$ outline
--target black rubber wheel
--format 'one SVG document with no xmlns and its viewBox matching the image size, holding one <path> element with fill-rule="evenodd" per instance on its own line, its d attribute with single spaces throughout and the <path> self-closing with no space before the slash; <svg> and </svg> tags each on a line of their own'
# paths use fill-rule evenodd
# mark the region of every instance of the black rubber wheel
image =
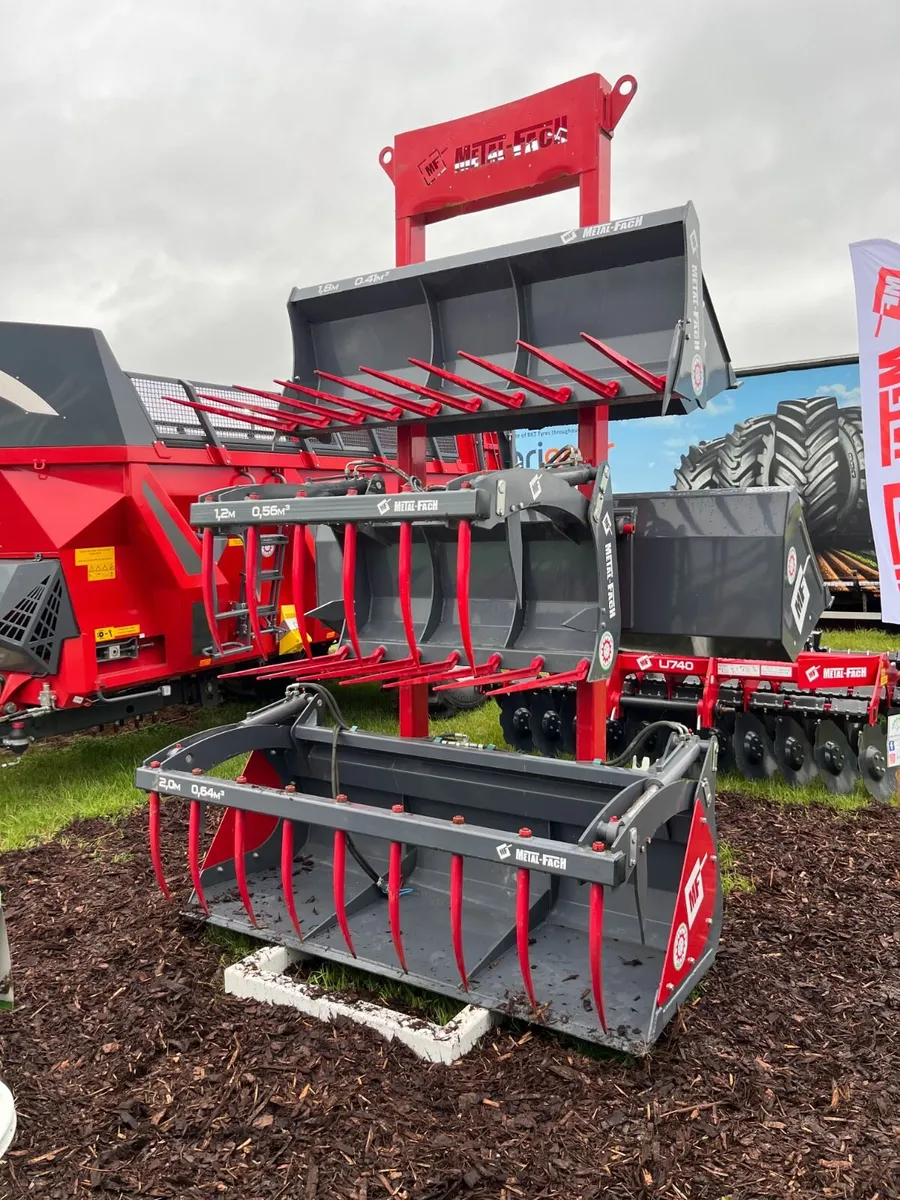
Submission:
<svg viewBox="0 0 900 1200">
<path fill-rule="evenodd" d="M 765 486 L 769 484 L 774 451 L 775 431 L 774 419 L 770 416 L 759 416 L 735 425 L 732 431 L 725 436 L 714 466 L 714 486 L 722 488 L 748 488 Z"/>
<path fill-rule="evenodd" d="M 675 490 L 701 490 L 715 487 L 715 471 L 719 452 L 725 439 L 719 438 L 709 442 L 704 442 L 690 447 L 687 454 L 682 456 L 680 467 L 675 469 Z"/>
<path fill-rule="evenodd" d="M 839 412 L 839 441 L 842 467 L 840 479 L 842 502 L 837 519 L 837 534 L 848 533 L 868 534 L 871 529 L 868 506 L 861 408 L 850 408 Z"/>
<path fill-rule="evenodd" d="M 481 707 L 487 699 L 483 692 L 474 687 L 448 690 L 438 693 L 442 697 L 442 702 L 451 712 L 468 711 Z"/>
<path fill-rule="evenodd" d="M 781 402 L 777 407 L 775 422 L 775 439 L 771 483 L 775 486 L 794 488 L 800 496 L 808 529 L 813 537 L 834 534 L 841 502 L 840 494 L 841 458 L 839 443 L 838 405 L 835 397 L 813 397 Z"/>
</svg>

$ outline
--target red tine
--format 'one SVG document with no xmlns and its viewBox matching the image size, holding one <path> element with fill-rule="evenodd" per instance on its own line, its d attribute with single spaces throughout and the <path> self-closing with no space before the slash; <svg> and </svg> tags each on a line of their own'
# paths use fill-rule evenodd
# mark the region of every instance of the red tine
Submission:
<svg viewBox="0 0 900 1200">
<path fill-rule="evenodd" d="M 404 972 L 408 971 L 401 935 L 400 922 L 400 893 L 402 881 L 402 844 L 398 842 L 391 842 L 389 852 L 388 895 L 389 920 L 392 939 L 401 967 Z"/>
<path fill-rule="evenodd" d="M 605 1033 L 607 1029 L 603 997 L 602 970 L 602 956 L 604 905 L 603 884 L 592 882 L 589 905 L 589 956 L 591 983 L 594 1001 L 601 1027 Z"/>
<path fill-rule="evenodd" d="M 334 398 L 337 402 L 354 411 L 378 419 L 397 420 L 402 414 L 402 409 L 395 404 L 387 408 L 378 407 L 347 397 Z M 346 386 L 346 380 L 339 376 L 319 370 L 313 372 L 319 377 Z"/>
<path fill-rule="evenodd" d="M 389 690 L 413 684 L 430 684 L 438 680 L 446 679 L 449 673 L 456 669 L 459 659 L 459 653 L 454 651 L 446 660 L 432 664 L 422 664 L 417 671 L 403 678 L 391 680 L 382 684 L 383 690 Z"/>
<path fill-rule="evenodd" d="M 436 375 L 440 378 L 472 392 L 478 396 L 510 408 L 518 408 L 524 403 L 525 397 L 522 392 L 503 392 L 468 379 L 445 369 L 419 360 L 410 358 L 410 363 Z"/>
<path fill-rule="evenodd" d="M 665 391 L 666 383 L 666 377 L 651 372 L 614 350 L 604 343 L 583 331 L 580 335 L 586 342 L 652 391 L 660 394 Z"/>
<path fill-rule="evenodd" d="M 356 550 L 357 546 L 357 526 L 349 522 L 345 527 L 343 555 L 342 591 L 346 625 L 349 639 L 356 658 L 361 659 L 362 655 L 358 638 L 355 607 Z"/>
<path fill-rule="evenodd" d="M 322 372 L 316 372 L 326 378 L 332 379 L 341 383 L 346 387 L 369 397 L 424 417 L 432 417 L 439 414 L 441 406 L 438 402 L 423 404 L 379 390 L 357 382 L 335 376 L 330 376 Z"/>
<path fill-rule="evenodd" d="M 160 844 L 160 798 L 158 792 L 150 792 L 149 797 L 149 840 L 151 859 L 155 875 L 159 886 L 166 900 L 171 901 L 171 896 L 166 881 L 162 864 Z"/>
<path fill-rule="evenodd" d="M 466 398 L 454 397 L 426 386 L 409 381 L 402 378 L 367 367 L 361 366 L 360 370 L 393 385 L 412 392 L 427 399 L 437 401 L 442 404 L 460 411 L 475 412 L 481 408 L 481 401 L 478 397 Z"/>
<path fill-rule="evenodd" d="M 504 379 L 515 384 L 522 389 L 549 401 L 563 403 L 570 399 L 572 394 L 571 389 L 567 387 L 553 388 L 516 372 L 509 370 L 487 360 L 460 350 L 459 356 Z"/>
<path fill-rule="evenodd" d="M 405 521 L 400 523 L 398 557 L 398 585 L 400 596 L 400 605 L 404 629 L 411 657 L 418 664 L 420 655 L 417 647 L 412 609 L 411 583 L 412 575 L 412 539 L 413 533 L 411 523 Z"/>
<path fill-rule="evenodd" d="M 275 383 L 298 391 L 302 394 L 318 398 L 325 401 L 330 405 L 349 407 L 348 403 L 343 398 L 295 383 L 275 379 Z M 365 415 L 355 408 L 346 414 L 323 408 L 323 411 L 328 413 L 331 419 L 344 424 L 358 425 L 364 423 Z"/>
<path fill-rule="evenodd" d="M 547 675 L 537 679 L 512 684 L 494 689 L 491 694 L 496 695 L 510 694 L 521 691 L 557 686 L 562 684 L 582 682 L 587 679 L 590 664 L 588 660 L 581 660 L 578 666 L 571 671 Z"/>
<path fill-rule="evenodd" d="M 259 589 L 258 572 L 260 553 L 259 531 L 257 526 L 252 525 L 247 527 L 245 537 L 245 558 L 246 576 L 245 580 L 248 615 L 253 638 L 260 653 L 264 653 L 262 642 L 263 636 L 259 608 Z"/>
<path fill-rule="evenodd" d="M 427 679 L 422 681 L 431 684 L 453 680 L 452 687 L 479 685 L 482 676 L 492 675 L 499 670 L 502 660 L 501 654 L 494 652 L 484 663 L 477 666 L 474 673 L 466 666 L 462 667 L 456 666 L 449 669 L 441 669 L 440 675 L 429 675 Z M 427 669 L 437 669 L 437 664 L 432 668 Z"/>
<path fill-rule="evenodd" d="M 472 529 L 469 521 L 461 521 L 458 528 L 457 561 L 457 601 L 461 638 L 469 666 L 474 673 L 477 669 L 474 658 L 470 620 L 470 581 Z"/>
<path fill-rule="evenodd" d="M 385 661 L 369 665 L 364 668 L 362 664 L 366 663 L 367 659 L 360 660 L 360 669 L 352 678 L 348 676 L 339 681 L 339 686 L 350 686 L 358 683 L 379 682 L 399 676 L 404 676 L 410 672 L 417 672 L 421 667 L 408 655 L 399 660 Z"/>
<path fill-rule="evenodd" d="M 308 415 L 302 423 L 315 428 L 323 428 L 335 419 L 341 419 L 341 414 L 325 415 L 327 410 L 318 405 L 288 398 L 278 394 L 262 390 L 239 385 L 233 385 L 233 390 L 245 394 L 271 399 L 282 405 L 287 405 L 296 410 Z M 277 413 L 290 420 L 292 414 Z"/>
<path fill-rule="evenodd" d="M 299 938 L 303 936 L 300 924 L 297 916 L 293 884 L 293 822 L 289 819 L 284 819 L 282 823 L 281 868 L 282 888 L 286 907 L 293 926 Z"/>
<path fill-rule="evenodd" d="M 352 956 L 357 957 L 351 937 L 347 918 L 345 894 L 346 874 L 346 832 L 336 829 L 334 837 L 333 866 L 333 892 L 336 916 L 339 927 Z"/>
<path fill-rule="evenodd" d="M 225 408 L 171 396 L 165 396 L 161 399 L 195 410 L 199 410 L 238 421 L 274 430 L 286 434 L 292 427 L 277 419 L 270 420 L 260 417 L 254 417 L 249 414 L 244 415 L 239 412 Z"/>
<path fill-rule="evenodd" d="M 312 644 L 305 613 L 305 592 L 307 572 L 307 559 L 308 551 L 306 539 L 306 526 L 297 524 L 293 529 L 291 548 L 291 588 L 297 626 L 302 648 L 310 659 L 312 658 Z"/>
<path fill-rule="evenodd" d="M 517 890 L 516 923 L 517 945 L 519 963 L 525 990 L 532 1007 L 537 1008 L 532 979 L 529 955 L 530 882 L 530 870 L 520 868 L 517 872 Z"/>
<path fill-rule="evenodd" d="M 247 402 L 239 401 L 223 397 L 197 393 L 198 397 L 209 403 L 220 404 L 244 414 L 249 413 L 265 417 L 268 421 L 277 421 L 283 424 L 288 429 L 293 429 L 304 423 L 304 419 L 297 415 L 284 413 Z"/>
<path fill-rule="evenodd" d="M 469 986 L 464 958 L 462 924 L 464 857 L 458 854 L 452 854 L 450 864 L 450 913 L 451 935 L 454 954 L 464 990 L 468 992 Z"/>
<path fill-rule="evenodd" d="M 518 339 L 516 343 L 531 354 L 602 398 L 613 399 L 619 392 L 620 386 L 616 380 L 606 383 L 599 382 L 589 375 L 540 349 Z"/>
<path fill-rule="evenodd" d="M 202 886 L 200 864 L 200 828 L 202 809 L 200 801 L 192 800 L 190 804 L 189 814 L 188 853 L 190 873 L 193 887 L 203 911 L 209 916 L 209 910 Z"/>
<path fill-rule="evenodd" d="M 478 677 L 472 677 L 460 678 L 451 683 L 436 688 L 435 690 L 444 690 L 477 683 L 479 687 L 523 679 L 531 681 L 544 667 L 544 658 L 537 655 L 529 666 Z"/>
<path fill-rule="evenodd" d="M 318 670 L 325 670 L 334 669 L 347 658 L 350 652 L 349 646 L 342 646 L 332 654 L 323 655 L 321 659 L 316 659 L 314 663 L 306 663 L 301 665 L 276 663 L 271 664 L 267 667 L 252 667 L 230 672 L 224 672 L 218 677 L 223 679 L 255 676 L 259 678 L 277 677 L 283 674 L 292 674 L 296 672 L 311 673 L 313 669 Z"/>
<path fill-rule="evenodd" d="M 257 921 L 252 907 L 247 883 L 245 857 L 245 841 L 244 812 L 240 809 L 235 809 L 234 832 L 234 859 L 237 884 L 241 900 L 253 926 L 258 927 Z"/>
<path fill-rule="evenodd" d="M 222 646 L 218 633 L 218 624 L 215 617 L 217 606 L 217 597 L 215 584 L 214 533 L 213 528 L 205 528 L 203 532 L 201 543 L 201 586 L 203 607 L 214 649 L 220 656 L 223 652 Z"/>
</svg>

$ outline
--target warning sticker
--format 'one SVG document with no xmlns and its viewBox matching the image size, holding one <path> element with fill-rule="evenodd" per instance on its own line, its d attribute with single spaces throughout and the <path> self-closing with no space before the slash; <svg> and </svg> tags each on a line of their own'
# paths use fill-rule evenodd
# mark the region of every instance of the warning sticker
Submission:
<svg viewBox="0 0 900 1200">
<path fill-rule="evenodd" d="M 243 542 L 242 538 L 238 537 L 229 537 L 227 540 L 227 547 L 243 547 Z"/>
<path fill-rule="evenodd" d="M 116 578 L 115 551 L 115 546 L 103 547 L 75 549 L 75 566 L 87 566 L 87 581 L 111 580 Z"/>
<path fill-rule="evenodd" d="M 299 632 L 295 605 L 282 605 L 280 612 L 282 625 L 286 626 L 286 631 L 279 640 L 279 655 L 292 654 L 303 645 Z"/>
<path fill-rule="evenodd" d="M 900 766 L 900 714 L 888 715 L 887 728 L 887 740 L 888 760 L 887 765 L 889 770 Z"/>
<path fill-rule="evenodd" d="M 126 626 L 97 628 L 94 632 L 95 638 L 95 642 L 99 643 L 111 641 L 140 635 L 141 630 L 139 625 L 135 624 Z"/>
</svg>

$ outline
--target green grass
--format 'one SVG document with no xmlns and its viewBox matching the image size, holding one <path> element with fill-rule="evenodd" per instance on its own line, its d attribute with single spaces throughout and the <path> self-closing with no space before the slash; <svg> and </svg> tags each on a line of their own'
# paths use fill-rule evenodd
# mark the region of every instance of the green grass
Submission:
<svg viewBox="0 0 900 1200">
<path fill-rule="evenodd" d="M 823 632 L 821 642 L 822 646 L 832 650 L 844 650 L 860 652 L 874 652 L 879 653 L 900 649 L 900 631 L 890 631 L 882 629 L 875 629 L 864 626 L 859 626 L 849 629 L 827 629 Z"/>
</svg>

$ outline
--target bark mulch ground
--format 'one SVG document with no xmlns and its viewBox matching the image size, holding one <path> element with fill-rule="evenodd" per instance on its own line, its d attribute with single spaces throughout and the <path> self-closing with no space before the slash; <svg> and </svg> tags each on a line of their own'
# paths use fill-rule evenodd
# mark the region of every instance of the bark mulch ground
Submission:
<svg viewBox="0 0 900 1200">
<path fill-rule="evenodd" d="M 145 850 L 143 813 L 113 827 L 97 820 L 73 827 L 67 840 L 2 857 L 17 997 L 16 1011 L 3 1017 L 0 1073 L 16 1094 L 21 1125 L 11 1153 L 0 1169 L 0 1195 L 194 1197 L 443 1200 L 473 1197 L 582 1200 L 604 1197 L 866 1197 L 900 1197 L 900 812 L 880 808 L 845 818 L 823 809 L 780 808 L 728 794 L 720 799 L 720 828 L 756 890 L 728 898 L 722 953 L 705 987 L 649 1059 L 637 1064 L 587 1056 L 543 1031 L 497 1029 L 489 1043 L 453 1068 L 423 1065 L 406 1052 L 354 1028 L 323 1027 L 300 1016 L 224 996 L 218 948 L 184 929 L 156 892 Z M 168 863 L 185 851 L 169 815 Z"/>
</svg>

